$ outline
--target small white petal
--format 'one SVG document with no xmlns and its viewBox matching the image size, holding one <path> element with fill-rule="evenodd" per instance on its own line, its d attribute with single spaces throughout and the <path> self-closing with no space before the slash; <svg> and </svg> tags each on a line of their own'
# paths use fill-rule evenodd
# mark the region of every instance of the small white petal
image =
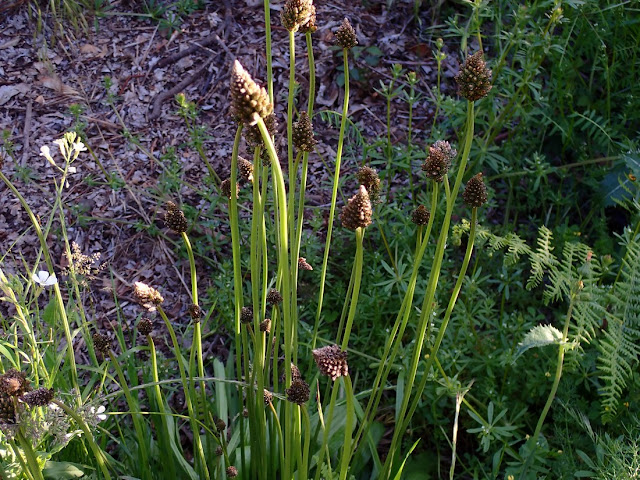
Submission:
<svg viewBox="0 0 640 480">
<path fill-rule="evenodd" d="M 32 274 L 32 280 L 40 285 L 44 287 L 55 285 L 57 283 L 57 279 L 55 273 L 51 274 L 46 271 L 39 271 L 36 275 L 36 273 Z"/>
<path fill-rule="evenodd" d="M 51 165 L 56 166 L 55 162 L 51 156 L 49 147 L 45 145 L 40 148 L 40 156 L 44 156 Z"/>
<path fill-rule="evenodd" d="M 73 147 L 75 151 L 80 152 L 87 151 L 87 149 L 84 144 L 84 143 L 79 141 L 73 144 Z"/>
<path fill-rule="evenodd" d="M 68 168 L 68 172 L 72 174 L 77 173 L 77 168 L 72 166 Z"/>
<path fill-rule="evenodd" d="M 58 139 L 53 141 L 53 143 L 58 145 L 61 153 L 64 157 L 66 152 L 67 147 L 67 143 L 65 139 L 64 138 L 62 139 Z"/>
</svg>

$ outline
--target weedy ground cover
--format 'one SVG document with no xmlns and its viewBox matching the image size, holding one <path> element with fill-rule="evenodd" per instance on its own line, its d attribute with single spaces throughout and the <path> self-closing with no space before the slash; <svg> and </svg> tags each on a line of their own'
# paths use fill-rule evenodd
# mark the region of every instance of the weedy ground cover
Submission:
<svg viewBox="0 0 640 480">
<path fill-rule="evenodd" d="M 19 185 L 34 181 L 25 169 L 0 174 L 5 190 L 28 219 L 37 241 L 35 257 L 12 248 L 3 254 L 0 275 L 3 302 L 0 389 L 0 465 L 6 478 L 242 478 L 246 479 L 457 478 L 632 478 L 637 467 L 640 258 L 636 87 L 638 23 L 628 19 L 634 5 L 595 2 L 469 3 L 425 10 L 413 4 L 415 36 L 427 38 L 437 69 L 435 86 L 420 93 L 417 72 L 392 63 L 386 79 L 371 87 L 385 102 L 377 137 L 368 138 L 351 118 L 353 82 L 368 82 L 357 59 L 378 63 L 377 49 L 358 45 L 357 19 L 334 19 L 332 54 L 342 63 L 336 77 L 341 108 L 333 112 L 318 107 L 315 36 L 323 17 L 310 0 L 286 0 L 275 19 L 269 0 L 254 13 L 264 21 L 264 71 L 235 59 L 229 67 L 227 108 L 235 133 L 226 168 L 217 171 L 206 150 L 208 130 L 195 103 L 180 92 L 173 106 L 188 132 L 188 141 L 157 157 L 128 126 L 111 78 L 104 77 L 105 102 L 131 148 L 161 165 L 162 174 L 146 193 L 162 210 L 160 222 L 142 221 L 135 227 L 152 238 L 165 236 L 175 251 L 175 267 L 184 269 L 189 303 L 176 311 L 162 285 L 126 278 L 127 295 L 114 288 L 112 321 L 98 323 L 91 300 L 91 278 L 107 269 L 99 255 L 85 255 L 68 233 L 92 220 L 65 195 L 86 158 L 94 158 L 98 177 L 114 191 L 134 189 L 126 173 L 104 169 L 89 143 L 81 106 L 71 109 L 74 131 L 39 149 L 50 170 L 54 192 L 47 216 L 37 216 Z M 310 161 L 322 140 L 335 142 L 335 149 L 325 150 L 327 205 L 310 204 Z M 147 2 L 145 15 L 172 34 L 197 5 L 182 2 L 166 6 Z M 179 157 L 188 150 L 197 157 L 208 174 L 195 185 L 189 182 Z M 18 164 L 13 137 L 5 134 L 2 162 Z M 444 78 L 442 65 L 453 54 L 462 60 L 455 78 Z M 125 321 L 123 302 L 130 297 L 138 303 L 134 323 Z M 206 342 L 216 334 L 226 349 L 224 356 L 211 354 Z M 286 50 L 275 51 L 272 44 L 275 26 L 286 34 Z M 623 215 L 623 229 L 604 228 L 613 209 Z M 432 111 L 427 128 L 415 129 L 425 102 Z M 52 255 L 52 237 L 63 244 L 64 264 Z M 213 267 L 213 287 L 202 288 L 202 271 Z M 315 132 L 333 124 L 333 139 L 321 138 Z M 398 111 L 407 112 L 404 123 L 395 120 Z"/>
</svg>

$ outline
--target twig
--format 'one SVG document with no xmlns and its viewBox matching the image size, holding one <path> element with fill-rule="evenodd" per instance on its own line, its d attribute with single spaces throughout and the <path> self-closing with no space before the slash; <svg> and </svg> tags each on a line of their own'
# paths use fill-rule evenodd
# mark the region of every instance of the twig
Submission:
<svg viewBox="0 0 640 480">
<path fill-rule="evenodd" d="M 32 103 L 33 102 L 29 101 L 26 108 L 25 119 L 23 134 L 23 142 L 24 146 L 23 149 L 23 153 L 21 161 L 21 165 L 24 166 L 26 163 L 27 158 L 30 154 L 30 134 L 32 119 Z"/>
</svg>

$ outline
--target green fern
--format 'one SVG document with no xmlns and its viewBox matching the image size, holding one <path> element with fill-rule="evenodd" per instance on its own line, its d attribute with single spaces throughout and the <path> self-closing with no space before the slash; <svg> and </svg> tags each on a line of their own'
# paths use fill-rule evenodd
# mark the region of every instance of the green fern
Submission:
<svg viewBox="0 0 640 480">
<path fill-rule="evenodd" d="M 626 230 L 622 243 L 626 246 L 626 254 L 623 260 L 618 280 L 609 296 L 611 303 L 610 309 L 611 314 L 606 317 L 608 325 L 600 342 L 601 354 L 599 360 L 600 378 L 605 382 L 601 392 L 603 398 L 603 420 L 607 421 L 612 419 L 616 412 L 618 403 L 637 360 L 640 350 L 638 344 L 640 337 L 640 236 L 634 237 Z"/>
<path fill-rule="evenodd" d="M 574 292 L 576 296 L 573 301 L 572 318 L 568 339 L 577 355 L 581 354 L 585 344 L 591 344 L 597 337 L 599 351 L 598 368 L 599 376 L 603 385 L 600 393 L 603 399 L 603 421 L 611 420 L 616 413 L 618 404 L 640 353 L 640 269 L 640 236 L 635 237 L 628 231 L 622 239 L 627 252 L 623 261 L 618 279 L 611 285 L 602 285 L 602 270 L 600 262 L 588 245 L 576 242 L 567 242 L 564 246 L 560 260 L 553 253 L 553 233 L 543 225 L 539 230 L 536 248 L 532 249 L 516 234 L 510 233 L 504 237 L 492 234 L 487 230 L 481 230 L 478 235 L 492 251 L 505 251 L 504 264 L 513 265 L 522 257 L 527 257 L 532 268 L 525 288 L 532 289 L 545 282 L 544 299 L 546 304 L 567 300 Z M 601 331 L 603 325 L 608 326 Z"/>
</svg>

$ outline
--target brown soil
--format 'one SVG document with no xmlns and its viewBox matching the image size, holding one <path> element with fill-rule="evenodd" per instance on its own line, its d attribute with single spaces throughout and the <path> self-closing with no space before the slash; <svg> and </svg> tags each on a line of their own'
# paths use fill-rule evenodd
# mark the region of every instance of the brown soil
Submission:
<svg viewBox="0 0 640 480">
<path fill-rule="evenodd" d="M 214 186 L 202 182 L 209 172 L 196 151 L 188 146 L 189 136 L 185 124 L 178 115 L 174 96 L 179 90 L 200 107 L 199 123 L 207 126 L 205 153 L 220 179 L 228 176 L 232 145 L 236 128 L 229 114 L 228 89 L 230 66 L 237 57 L 255 78 L 265 78 L 265 32 L 261 1 L 238 2 L 213 1 L 187 17 L 180 30 L 171 36 L 147 19 L 118 12 L 141 12 L 140 8 L 113 1 L 110 11 L 88 33 L 76 32 L 66 23 L 64 35 L 52 33 L 53 20 L 48 17 L 38 32 L 31 6 L 26 3 L 4 14 L 0 34 L 0 129 L 7 131 L 13 147 L 0 152 L 4 161 L 3 172 L 26 198 L 35 214 L 45 223 L 51 213 L 56 172 L 39 153 L 41 145 L 50 145 L 73 127 L 72 104 L 81 105 L 88 152 L 81 154 L 64 194 L 67 234 L 87 256 L 99 252 L 107 267 L 94 277 L 84 299 L 97 329 L 110 330 L 118 319 L 117 312 L 120 307 L 125 325 L 134 323 L 141 313 L 132 296 L 132 283 L 138 280 L 159 288 L 165 297 L 168 314 L 175 323 L 187 323 L 190 297 L 188 261 L 175 253 L 180 239 L 168 231 L 161 222 L 166 200 L 193 207 L 208 223 L 195 227 L 194 235 L 203 242 L 212 237 L 222 243 L 226 236 L 226 209 L 212 208 L 208 197 Z M 341 110 L 342 92 L 335 80 L 343 61 L 332 47 L 333 33 L 346 15 L 355 26 L 360 46 L 377 46 L 382 53 L 374 66 L 367 62 L 364 53 L 351 63 L 358 71 L 361 80 L 352 82 L 350 116 L 367 140 L 385 135 L 386 101 L 373 89 L 390 78 L 389 68 L 396 62 L 418 74 L 421 100 L 414 113 L 415 138 L 422 139 L 432 124 L 433 106 L 431 90 L 435 82 L 435 63 L 429 44 L 417 39 L 417 27 L 412 18 L 412 3 L 396 1 L 390 11 L 380 2 L 367 9 L 358 1 L 317 3 L 319 30 L 313 35 L 317 75 L 317 110 Z M 39 244 L 28 217 L 13 194 L 2 184 L 0 188 L 0 251 L 3 255 L 2 268 L 7 273 L 29 277 L 24 265 L 33 270 Z M 316 126 L 319 150 L 310 157 L 309 203 L 326 207 L 338 129 L 320 123 Z M 281 129 L 286 125 L 284 108 L 288 78 L 288 45 L 286 31 L 278 24 L 282 2 L 272 2 L 274 70 L 278 117 Z M 160 158 L 175 146 L 184 181 L 178 189 L 168 194 L 159 183 L 167 164 Z M 222 251 L 198 258 L 200 292 L 210 288 Z M 393 101 L 393 141 L 405 142 L 408 106 L 398 98 Z M 66 261 L 60 227 L 56 221 L 47 239 L 60 277 Z M 302 92 L 307 92 L 306 59 L 303 36 L 298 38 L 297 51 L 298 78 Z M 444 64 L 443 91 L 451 94 L 457 60 L 450 54 Z M 223 336 L 209 336 L 209 354 L 223 349 Z M 352 172 L 362 159 L 344 158 L 345 172 Z M 105 172 L 125 180 L 119 186 L 106 178 Z M 147 227 L 155 224 L 161 233 L 154 235 Z M 219 321 L 208 324 L 206 330 L 216 330 Z M 113 84 L 107 92 L 104 81 L 108 76 Z M 187 86 L 175 87 L 194 76 Z M 428 23 L 430 12 L 425 11 L 423 21 Z M 241 154 L 251 158 L 243 145 Z M 188 56 L 179 53 L 190 48 Z"/>
</svg>

